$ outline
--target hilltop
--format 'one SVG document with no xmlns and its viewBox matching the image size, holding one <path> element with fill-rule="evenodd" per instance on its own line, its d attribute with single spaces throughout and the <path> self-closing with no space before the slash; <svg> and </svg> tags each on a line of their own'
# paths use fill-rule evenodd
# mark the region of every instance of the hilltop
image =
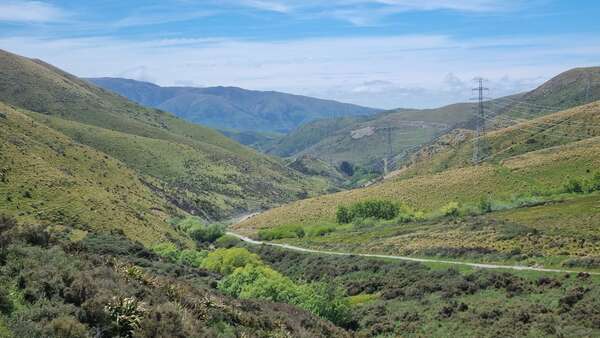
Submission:
<svg viewBox="0 0 600 338">
<path fill-rule="evenodd" d="M 341 119 L 317 121 L 303 126 L 288 134 L 270 148 L 269 153 L 291 157 L 308 154 L 323 159 L 333 158 L 336 162 L 347 161 L 355 165 L 371 168 L 376 171 L 381 172 L 383 168 L 382 159 L 388 157 L 389 149 L 387 145 L 388 137 L 391 141 L 392 162 L 395 168 L 405 165 L 412 155 L 424 145 L 432 144 L 433 148 L 439 148 L 456 130 L 463 130 L 467 133 L 475 128 L 475 103 L 458 103 L 434 109 L 399 109 L 387 111 L 365 118 L 353 120 Z M 590 67 L 573 69 L 560 74 L 531 91 L 495 99 L 485 102 L 485 109 L 487 116 L 486 124 L 488 129 L 498 129 L 519 123 L 524 119 L 532 119 L 594 101 L 600 98 L 600 67 Z M 352 137 L 358 133 L 363 137 Z M 435 142 L 441 137 L 441 142 Z"/>
<path fill-rule="evenodd" d="M 302 124 L 316 119 L 333 116 L 347 116 L 370 115 L 379 110 L 355 105 L 272 91 L 256 91 L 233 87 L 208 87 L 204 88 L 190 87 L 162 87 L 151 83 L 119 78 L 89 78 L 90 82 L 128 98 L 133 101 L 145 106 L 152 107 L 171 112 L 188 121 L 219 129 L 261 132 L 288 132 Z"/>
<path fill-rule="evenodd" d="M 88 146 L 119 160 L 139 175 L 145 177 L 144 183 L 153 191 L 185 211 L 209 219 L 221 219 L 241 212 L 291 200 L 326 189 L 325 181 L 312 179 L 284 166 L 279 160 L 261 154 L 234 141 L 211 129 L 189 123 L 163 111 L 143 107 L 64 72 L 39 60 L 32 60 L 2 51 L 0 55 L 0 100 L 12 105 L 26 109 L 31 118 L 64 134 L 77 142 Z"/>
</svg>

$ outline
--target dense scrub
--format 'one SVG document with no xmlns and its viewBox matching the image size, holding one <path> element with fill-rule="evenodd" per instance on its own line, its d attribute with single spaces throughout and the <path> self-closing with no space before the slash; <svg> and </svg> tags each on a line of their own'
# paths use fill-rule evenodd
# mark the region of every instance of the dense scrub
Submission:
<svg viewBox="0 0 600 338">
<path fill-rule="evenodd" d="M 533 277 L 522 277 L 506 272 L 487 270 L 461 273 L 453 269 L 432 269 L 417 263 L 388 261 L 356 257 L 327 256 L 298 253 L 266 246 L 252 248 L 263 260 L 275 269 L 296 280 L 334 284 L 342 287 L 355 303 L 352 314 L 357 335 L 362 337 L 379 336 L 389 337 L 402 336 L 478 336 L 482 337 L 531 336 L 594 336 L 600 334 L 600 286 L 587 274 L 571 275 L 550 274 Z"/>
<path fill-rule="evenodd" d="M 158 255 L 138 244 L 128 240 L 121 234 L 87 234 L 81 239 L 75 240 L 71 229 L 16 224 L 11 218 L 0 217 L 0 235 L 2 245 L 0 255 L 0 336 L 13 337 L 226 337 L 246 336 L 343 337 L 347 334 L 332 324 L 290 305 L 252 300 L 238 300 L 224 295 L 214 288 L 221 276 L 169 258 L 160 259 Z"/>
</svg>

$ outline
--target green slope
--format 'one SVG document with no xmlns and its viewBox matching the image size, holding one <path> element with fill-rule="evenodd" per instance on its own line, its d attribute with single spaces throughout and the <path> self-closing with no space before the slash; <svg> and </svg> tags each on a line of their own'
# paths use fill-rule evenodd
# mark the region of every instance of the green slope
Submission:
<svg viewBox="0 0 600 338">
<path fill-rule="evenodd" d="M 168 238 L 181 239 L 167 222 L 174 215 L 182 212 L 165 200 L 154 194 L 133 170 L 127 168 L 125 164 L 94 149 L 76 142 L 70 138 L 30 118 L 25 112 L 14 109 L 0 102 L 0 110 L 6 117 L 0 117 L 0 212 L 14 215 L 21 221 L 76 227 L 81 230 L 107 231 L 114 230 L 122 231 L 129 237 L 147 244 L 159 242 Z"/>
<path fill-rule="evenodd" d="M 299 128 L 282 139 L 270 152 L 285 156 L 296 156 L 301 153 L 325 159 L 333 158 L 337 161 L 349 161 L 362 166 L 370 166 L 381 171 L 383 158 L 388 156 L 387 128 L 391 128 L 391 145 L 395 169 L 406 163 L 407 155 L 419 149 L 421 145 L 427 145 L 443 133 L 457 128 L 466 129 L 475 129 L 475 103 L 459 103 L 433 109 L 399 109 L 388 111 L 366 119 L 348 122 L 340 119 L 319 124 L 315 123 Z M 532 119 L 595 101 L 600 99 L 600 67 L 572 69 L 558 75 L 532 91 L 491 100 L 485 103 L 487 129 L 498 129 L 519 123 L 523 119 Z M 370 136 L 357 139 L 350 137 L 351 133 L 370 127 L 375 128 Z M 442 142 L 448 141 L 448 136 Z"/>
<path fill-rule="evenodd" d="M 229 139 L 216 131 L 181 120 L 168 113 L 145 108 L 90 84 L 40 61 L 23 58 L 7 52 L 0 52 L 0 100 L 39 113 L 32 115 L 39 121 L 50 124 L 78 141 L 118 158 L 141 174 L 150 176 L 157 181 L 151 185 L 186 211 L 214 219 L 226 217 L 236 213 L 294 199 L 301 195 L 317 192 L 325 187 L 324 180 L 312 180 L 284 166 L 280 161 L 260 154 Z"/>
<path fill-rule="evenodd" d="M 479 258 L 492 261 L 517 259 L 536 264 L 553 265 L 582 257 L 600 255 L 597 224 L 600 220 L 598 211 L 599 193 L 563 194 L 564 188 L 571 179 L 589 183 L 600 170 L 600 101 L 588 105 L 553 114 L 490 133 L 487 140 L 493 155 L 479 166 L 469 165 L 471 140 L 460 141 L 453 152 L 440 160 L 422 161 L 419 171 L 400 172 L 397 176 L 372 186 L 296 202 L 267 212 L 252 218 L 236 227 L 239 231 L 255 235 L 259 229 L 294 225 L 304 227 L 306 233 L 323 226 L 335 228 L 330 234 L 285 240 L 313 247 L 364 252 L 391 253 L 422 256 L 435 255 L 467 258 L 474 254 Z M 338 206 L 372 198 L 396 201 L 423 212 L 427 220 L 414 222 L 398 220 L 373 224 L 366 220 L 364 225 L 335 225 L 335 213 Z M 464 214 L 456 218 L 444 218 L 441 210 L 452 201 L 464 207 Z M 480 206 L 481 200 L 491 200 L 498 209 L 489 214 L 468 216 Z M 541 125 L 551 128 L 547 134 L 531 127 Z M 527 256 L 512 255 L 518 249 Z"/>
</svg>

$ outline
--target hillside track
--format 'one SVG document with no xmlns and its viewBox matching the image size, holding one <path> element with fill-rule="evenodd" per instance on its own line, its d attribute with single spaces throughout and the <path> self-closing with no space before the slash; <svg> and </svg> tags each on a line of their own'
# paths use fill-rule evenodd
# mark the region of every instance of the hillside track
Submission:
<svg viewBox="0 0 600 338">
<path fill-rule="evenodd" d="M 372 258 L 386 259 L 426 263 L 437 263 L 460 266 L 465 266 L 483 269 L 501 269 L 523 271 L 531 271 L 553 273 L 566 273 L 570 274 L 581 273 L 586 273 L 590 275 L 600 275 L 600 272 L 567 270 L 539 267 L 535 267 L 516 265 L 508 265 L 468 262 L 449 260 L 443 260 L 390 255 L 370 254 L 354 253 L 329 251 L 304 248 L 287 244 L 260 241 L 232 232 L 227 232 L 227 234 L 235 237 L 247 243 L 255 245 L 266 245 L 285 249 L 298 252 L 329 255 L 344 256 L 354 256 Z"/>
</svg>

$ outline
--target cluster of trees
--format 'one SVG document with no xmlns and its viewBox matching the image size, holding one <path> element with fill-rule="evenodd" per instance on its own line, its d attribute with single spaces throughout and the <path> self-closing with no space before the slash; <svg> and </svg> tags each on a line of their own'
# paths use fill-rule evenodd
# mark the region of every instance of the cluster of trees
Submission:
<svg viewBox="0 0 600 338">
<path fill-rule="evenodd" d="M 350 305 L 342 290 L 332 284 L 314 283 L 298 283 L 287 277 L 263 263 L 257 254 L 251 253 L 244 248 L 232 248 L 228 249 L 218 249 L 210 253 L 203 262 L 202 266 L 206 269 L 226 275 L 218 284 L 219 289 L 229 295 L 243 299 L 262 299 L 295 305 L 342 326 L 346 326 L 351 320 Z"/>
<path fill-rule="evenodd" d="M 195 216 L 190 216 L 182 219 L 175 219 L 172 223 L 178 230 L 186 234 L 193 239 L 199 242 L 205 242 L 212 243 L 225 234 L 225 225 L 219 223 L 207 224 L 203 222 L 203 220 Z"/>
<path fill-rule="evenodd" d="M 369 218 L 390 220 L 398 216 L 400 212 L 400 208 L 399 204 L 390 201 L 373 199 L 354 203 L 349 206 L 339 206 L 336 213 L 336 221 L 341 224 L 346 224 L 350 223 L 356 219 L 365 218 Z"/>
</svg>

